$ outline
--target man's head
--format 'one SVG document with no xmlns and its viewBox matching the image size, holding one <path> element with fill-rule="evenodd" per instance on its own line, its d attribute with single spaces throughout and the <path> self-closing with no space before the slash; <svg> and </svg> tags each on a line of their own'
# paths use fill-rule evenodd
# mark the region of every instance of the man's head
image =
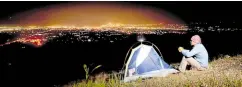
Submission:
<svg viewBox="0 0 242 87">
<path fill-rule="evenodd" d="M 193 46 L 197 44 L 200 44 L 201 43 L 201 39 L 199 35 L 195 35 L 193 36 L 192 36 L 190 44 Z"/>
</svg>

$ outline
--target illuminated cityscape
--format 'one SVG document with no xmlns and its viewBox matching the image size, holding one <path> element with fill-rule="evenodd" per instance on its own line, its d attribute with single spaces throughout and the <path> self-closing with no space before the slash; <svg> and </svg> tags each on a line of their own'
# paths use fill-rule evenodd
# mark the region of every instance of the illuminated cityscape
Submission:
<svg viewBox="0 0 242 87">
<path fill-rule="evenodd" d="M 137 25 L 131 24 L 116 24 L 108 23 L 110 24 L 103 25 L 99 27 L 90 27 L 86 26 L 82 27 L 69 26 L 71 27 L 65 26 L 51 26 L 41 27 L 37 26 L 19 27 L 21 26 L 13 27 L 0 27 L 1 32 L 3 33 L 14 34 L 19 36 L 14 40 L 8 40 L 11 41 L 4 44 L 8 44 L 16 42 L 27 43 L 29 43 L 33 45 L 38 47 L 42 45 L 48 41 L 54 40 L 56 38 L 66 36 L 72 36 L 74 37 L 70 37 L 67 41 L 61 40 L 62 41 L 56 40 L 56 42 L 60 42 L 67 43 L 68 40 L 74 40 L 84 42 L 97 42 L 101 39 L 110 41 L 111 43 L 115 41 L 116 40 L 120 40 L 128 37 L 128 35 L 133 34 L 152 34 L 161 35 L 167 33 L 176 33 L 183 34 L 187 31 L 187 26 L 179 24 L 161 24 L 163 23 L 157 24 L 141 24 Z M 95 33 L 94 35 L 90 36 L 90 33 Z M 71 41 L 72 44 L 75 41 Z"/>
<path fill-rule="evenodd" d="M 113 23 L 110 23 L 96 27 L 88 26 L 79 27 L 75 26 L 29 26 L 25 27 L 21 26 L 11 26 L 13 27 L 5 26 L 0 26 L 0 31 L 8 31 L 25 30 L 31 30 L 36 29 L 51 30 L 53 29 L 58 30 L 79 30 L 83 29 L 88 30 L 118 30 L 122 31 L 129 30 L 137 29 L 144 30 L 154 30 L 158 29 L 167 30 L 187 30 L 187 26 L 184 24 L 162 24 L 164 23 L 156 24 L 123 24 Z"/>
<path fill-rule="evenodd" d="M 168 33 L 184 34 L 188 32 L 198 32 L 202 33 L 207 31 L 212 32 L 234 31 L 237 31 L 242 29 L 236 28 L 230 28 L 222 27 L 218 25 L 212 26 L 205 23 L 202 24 L 204 24 L 208 26 L 204 26 L 198 25 L 202 23 L 200 23 L 196 22 L 194 23 L 188 25 L 190 26 L 183 24 L 161 24 L 163 23 L 157 24 L 121 24 L 109 23 L 105 25 L 102 25 L 98 27 L 94 27 L 86 26 L 82 27 L 68 26 L 47 26 L 43 27 L 37 26 L 19 27 L 21 26 L 14 27 L 10 27 L 4 26 L 0 27 L 0 32 L 5 33 L 16 35 L 19 36 L 12 40 L 8 40 L 11 41 L 1 45 L 4 45 L 16 42 L 27 43 L 29 43 L 37 47 L 41 46 L 45 43 L 53 40 L 57 42 L 63 43 L 67 43 L 69 42 L 74 44 L 74 40 L 84 42 L 97 42 L 100 40 L 106 40 L 112 43 L 118 40 L 126 39 L 129 35 L 134 34 L 147 34 L 162 35 Z M 64 40 L 60 40 L 54 38 L 62 37 L 66 36 L 70 39 Z M 69 40 L 73 40 L 73 41 L 69 41 Z M 93 33 L 92 35 L 90 34 Z"/>
</svg>

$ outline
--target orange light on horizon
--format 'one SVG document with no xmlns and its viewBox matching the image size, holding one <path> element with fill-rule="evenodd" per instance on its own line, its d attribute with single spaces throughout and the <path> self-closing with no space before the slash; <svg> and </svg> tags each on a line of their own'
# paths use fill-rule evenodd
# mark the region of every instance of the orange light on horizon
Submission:
<svg viewBox="0 0 242 87">
<path fill-rule="evenodd" d="M 37 26 L 51 26 L 55 25 L 70 26 L 82 27 L 84 26 L 99 27 L 103 25 L 104 24 L 110 23 L 123 24 L 158 24 L 162 23 L 166 24 L 170 23 L 179 24 L 184 24 L 184 22 L 175 16 L 161 9 L 158 9 L 150 7 L 125 3 L 113 2 L 91 2 L 85 3 L 77 2 L 73 2 L 71 3 L 59 4 L 47 6 L 48 7 L 38 8 L 34 9 L 16 14 L 12 16 L 11 21 L 4 21 L 1 23 L 13 24 L 19 26 L 28 26 L 32 25 Z"/>
</svg>

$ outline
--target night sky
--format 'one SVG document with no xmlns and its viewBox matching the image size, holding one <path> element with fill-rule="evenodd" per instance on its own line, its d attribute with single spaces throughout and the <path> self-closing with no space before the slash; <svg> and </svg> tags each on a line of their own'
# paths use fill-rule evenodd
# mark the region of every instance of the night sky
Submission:
<svg viewBox="0 0 242 87">
<path fill-rule="evenodd" d="M 199 21 L 221 21 L 219 20 L 226 21 L 238 21 L 241 19 L 242 19 L 240 11 L 241 2 L 204 2 L 206 1 L 201 2 L 195 1 L 197 2 L 172 2 L 156 1 L 150 2 L 146 1 L 142 1 L 136 2 L 138 1 L 133 1 L 131 2 L 127 2 L 129 3 L 142 5 L 155 7 L 156 8 L 160 8 L 173 14 L 179 17 L 186 22 Z M 19 12 L 27 11 L 36 8 L 40 8 L 46 6 L 56 4 L 65 3 L 67 2 L 60 2 L 54 1 L 56 2 L 51 1 L 45 2 L 44 1 L 38 2 L 34 1 L 30 2 L 24 1 L 22 2 L 1 2 L 0 5 L 0 10 L 2 11 L 0 15 L 0 18 L 3 19 L 8 19 L 13 15 Z"/>
</svg>

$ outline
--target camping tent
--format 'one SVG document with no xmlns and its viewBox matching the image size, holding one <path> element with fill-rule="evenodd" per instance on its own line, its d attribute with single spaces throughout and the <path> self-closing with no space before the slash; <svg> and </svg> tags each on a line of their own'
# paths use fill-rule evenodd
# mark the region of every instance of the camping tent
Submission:
<svg viewBox="0 0 242 87">
<path fill-rule="evenodd" d="M 150 45 L 142 44 L 142 41 L 141 44 L 138 46 L 132 49 L 131 53 L 130 54 L 127 62 L 126 63 L 124 75 L 124 82 L 127 82 L 138 79 L 139 78 L 156 77 L 164 77 L 171 73 L 175 73 L 178 72 L 178 71 L 174 69 L 164 61 L 162 56 L 160 52 L 160 56 L 155 49 L 156 47 L 159 52 L 159 50 L 154 44 Z"/>
</svg>

